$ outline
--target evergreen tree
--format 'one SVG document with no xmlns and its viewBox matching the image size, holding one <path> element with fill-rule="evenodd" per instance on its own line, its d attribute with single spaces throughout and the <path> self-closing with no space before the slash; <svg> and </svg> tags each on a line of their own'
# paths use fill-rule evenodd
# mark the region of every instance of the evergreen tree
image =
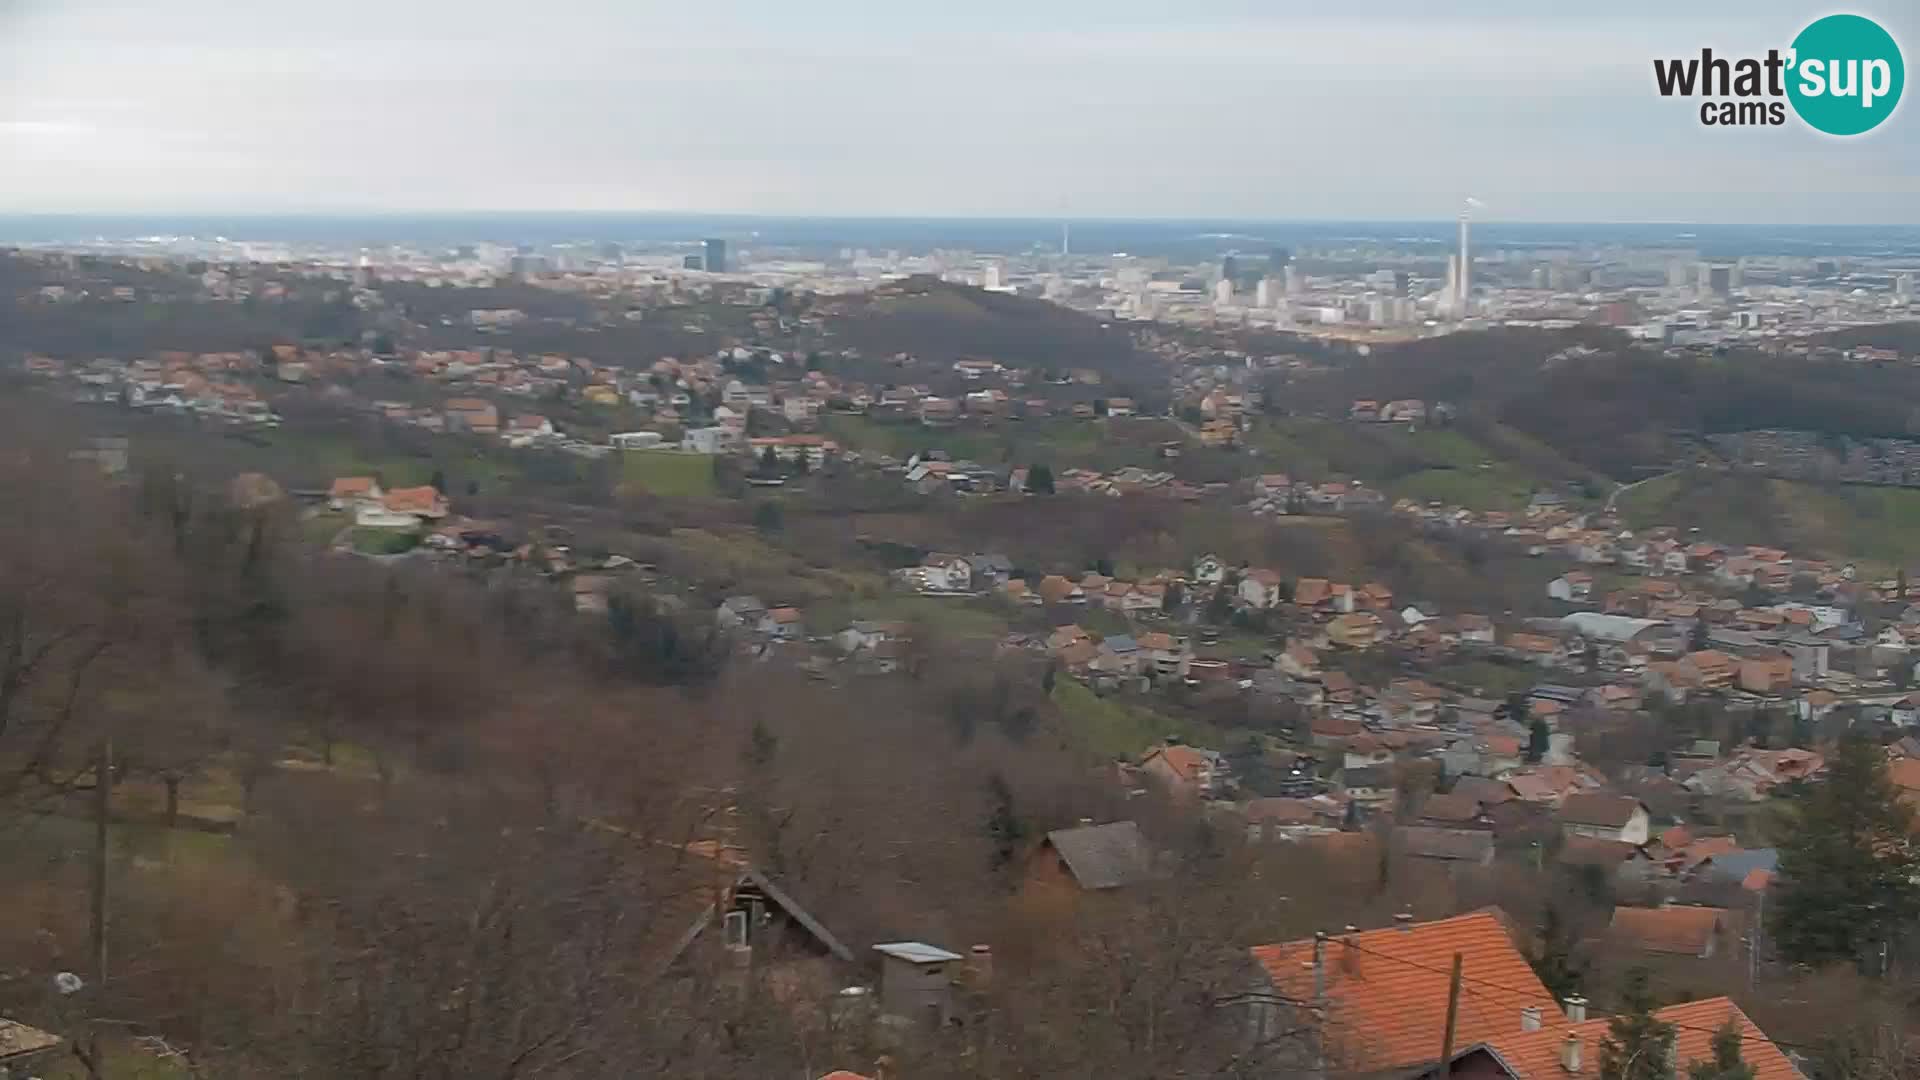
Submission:
<svg viewBox="0 0 1920 1080">
<path fill-rule="evenodd" d="M 1050 466 L 1043 463 L 1037 463 L 1029 467 L 1026 484 L 1026 492 L 1038 495 L 1050 495 L 1055 493 L 1054 480 Z"/>
<path fill-rule="evenodd" d="M 1742 1030 L 1736 1018 L 1730 1015 L 1725 1024 L 1715 1032 L 1712 1041 L 1713 1060 L 1709 1062 L 1695 1062 L 1688 1068 L 1688 1080 L 1755 1080 L 1756 1072 L 1753 1066 L 1744 1062 L 1742 1055 Z"/>
<path fill-rule="evenodd" d="M 1653 1016 L 1654 1000 L 1648 985 L 1648 972 L 1643 968 L 1634 968 L 1628 975 L 1622 998 L 1622 1008 L 1609 1023 L 1607 1035 L 1601 1043 L 1600 1080 L 1675 1080 L 1671 1055 L 1676 1033 L 1675 1026 L 1660 1021 Z"/>
<path fill-rule="evenodd" d="M 1880 748 L 1859 735 L 1848 735 L 1829 760 L 1826 776 L 1812 785 L 1780 853 L 1781 884 L 1775 939 L 1784 957 L 1798 963 L 1876 959 L 1901 926 L 1920 916 L 1920 860 L 1910 839 L 1914 815 L 1888 777 Z"/>
<path fill-rule="evenodd" d="M 1006 869 L 1016 861 L 1028 832 L 1028 827 L 1017 811 L 1012 790 L 1003 776 L 996 772 L 988 781 L 991 809 L 986 825 L 986 832 L 993 846 L 991 865 L 996 872 Z"/>
<path fill-rule="evenodd" d="M 1178 610 L 1185 598 L 1184 588 L 1177 582 L 1172 582 L 1167 585 L 1164 591 L 1161 607 L 1162 613 L 1172 613 Z"/>
<path fill-rule="evenodd" d="M 1214 590 L 1207 603 L 1204 615 L 1207 622 L 1217 625 L 1223 625 L 1229 621 L 1233 612 L 1232 596 L 1234 592 L 1224 582 Z"/>
<path fill-rule="evenodd" d="M 1532 718 L 1529 727 L 1529 739 L 1525 756 L 1528 763 L 1537 765 L 1543 758 L 1551 747 L 1550 731 L 1545 720 L 1541 718 Z"/>
<path fill-rule="evenodd" d="M 1538 940 L 1529 960 L 1537 976 L 1555 1000 L 1561 1000 L 1580 992 L 1584 975 L 1584 966 L 1574 958 L 1578 935 L 1562 914 L 1559 904 L 1549 901 L 1544 909 Z"/>
</svg>

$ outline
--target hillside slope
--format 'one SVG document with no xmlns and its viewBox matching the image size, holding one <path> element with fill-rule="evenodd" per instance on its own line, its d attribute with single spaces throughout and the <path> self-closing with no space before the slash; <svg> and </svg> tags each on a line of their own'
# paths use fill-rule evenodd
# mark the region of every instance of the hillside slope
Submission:
<svg viewBox="0 0 1920 1080">
<path fill-rule="evenodd" d="M 1097 371 L 1111 379 L 1146 379 L 1158 363 L 1135 345 L 1127 331 L 1046 301 L 996 293 L 922 277 L 907 280 L 837 302 L 828 309 L 829 329 L 836 342 L 876 356 L 904 352 L 939 362 L 968 357 L 993 359 L 1008 365 L 1060 372 L 1081 368 Z"/>
</svg>

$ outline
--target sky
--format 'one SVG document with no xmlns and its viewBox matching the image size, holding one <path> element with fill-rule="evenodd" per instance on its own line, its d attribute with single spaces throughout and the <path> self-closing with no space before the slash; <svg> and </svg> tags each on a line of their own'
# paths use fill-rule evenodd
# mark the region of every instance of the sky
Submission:
<svg viewBox="0 0 1920 1080">
<path fill-rule="evenodd" d="M 700 211 L 786 215 L 1425 220 L 1450 217 L 1470 194 L 1501 220 L 1920 224 L 1920 88 L 1873 134 L 1842 141 L 1800 127 L 1703 128 L 1694 103 L 1660 98 L 1652 87 L 1654 57 L 1764 54 L 1830 8 L 1783 0 L 1618 0 L 1604 5 L 1502 0 L 1370 0 L 1362 5 L 1293 0 L 974 0 L 956 5 L 856 0 L 0 0 L 0 212 Z M 1920 3 L 1882 0 L 1845 9 L 1879 19 L 1920 62 Z"/>
</svg>

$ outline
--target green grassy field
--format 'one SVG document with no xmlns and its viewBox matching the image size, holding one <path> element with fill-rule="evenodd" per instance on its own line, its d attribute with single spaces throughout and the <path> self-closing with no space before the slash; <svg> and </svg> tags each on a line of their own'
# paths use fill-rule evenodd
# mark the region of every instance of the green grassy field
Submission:
<svg viewBox="0 0 1920 1080">
<path fill-rule="evenodd" d="M 1223 746 L 1223 736 L 1217 729 L 1193 720 L 1164 713 L 1112 697 L 1102 697 L 1073 679 L 1059 678 L 1051 696 L 1066 722 L 1069 736 L 1089 751 L 1110 758 L 1132 758 L 1159 743 L 1168 735 L 1176 735 L 1197 745 Z"/>
<path fill-rule="evenodd" d="M 1635 528 L 1661 524 L 1697 528 L 1719 542 L 1775 545 L 1810 555 L 1862 561 L 1880 570 L 1920 563 L 1920 490 L 1862 485 L 1824 485 L 1766 478 L 1751 474 L 1695 469 L 1657 478 L 1625 494 L 1619 502 L 1619 511 Z"/>
<path fill-rule="evenodd" d="M 1109 421 L 1058 418 L 1009 421 L 991 427 L 963 426 L 938 430 L 907 421 L 884 420 L 869 416 L 837 414 L 824 419 L 823 431 L 849 449 L 904 458 L 925 450 L 943 450 L 956 459 L 968 459 L 984 465 L 1047 462 L 1056 468 L 1081 467 L 1109 470 L 1131 465 L 1157 467 L 1156 443 L 1180 439 L 1180 431 L 1167 421 L 1147 418 Z"/>
<path fill-rule="evenodd" d="M 412 550 L 420 544 L 420 535 L 411 531 L 356 526 L 350 531 L 348 541 L 354 551 L 368 555 L 400 555 Z"/>
<path fill-rule="evenodd" d="M 622 452 L 620 462 L 622 483 L 639 487 L 649 494 L 665 497 L 711 497 L 714 492 L 714 458 L 704 455 L 686 454 L 669 451 L 647 450 Z"/>
</svg>

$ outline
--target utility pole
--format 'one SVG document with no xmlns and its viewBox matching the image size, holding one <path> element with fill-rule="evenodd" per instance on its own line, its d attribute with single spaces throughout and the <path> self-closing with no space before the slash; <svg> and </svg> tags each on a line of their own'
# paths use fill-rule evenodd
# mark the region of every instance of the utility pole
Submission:
<svg viewBox="0 0 1920 1080">
<path fill-rule="evenodd" d="M 94 781 L 94 844 L 91 887 L 91 942 L 93 969 L 93 982 L 91 998 L 95 1005 L 93 1011 L 97 1016 L 104 1001 L 108 975 L 107 929 L 108 909 L 109 822 L 112 779 L 112 736 L 104 736 L 98 748 Z M 105 1076 L 102 1044 L 96 1023 L 89 1032 L 88 1067 L 95 1077 Z"/>
<path fill-rule="evenodd" d="M 1449 982 L 1446 1017 L 1440 1061 L 1441 1076 L 1450 1076 L 1452 1072 L 1451 1060 L 1453 1054 L 1458 1004 L 1461 987 L 1463 958 L 1459 951 L 1453 955 Z"/>
</svg>

